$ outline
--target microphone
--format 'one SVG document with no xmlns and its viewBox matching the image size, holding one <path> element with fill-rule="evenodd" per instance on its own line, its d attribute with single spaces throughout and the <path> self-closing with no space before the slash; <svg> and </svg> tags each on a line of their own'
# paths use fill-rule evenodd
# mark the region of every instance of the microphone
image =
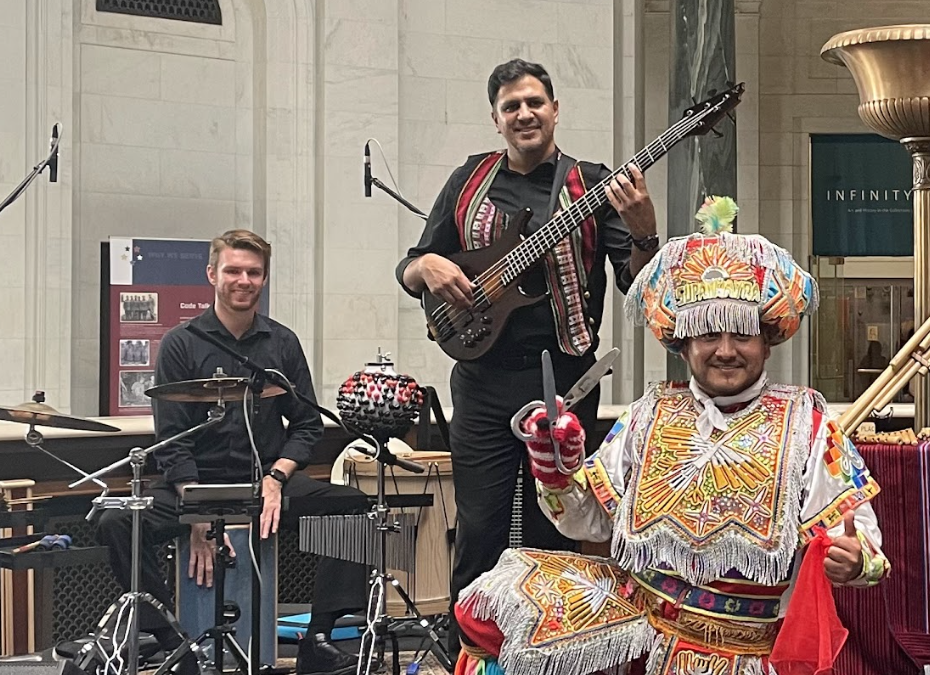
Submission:
<svg viewBox="0 0 930 675">
<path fill-rule="evenodd" d="M 373 181 L 371 171 L 370 141 L 364 145 L 364 194 L 366 198 L 370 198 L 372 195 L 372 183 Z"/>
<path fill-rule="evenodd" d="M 58 181 L 59 137 L 58 125 L 57 123 L 53 125 L 50 142 L 50 156 L 47 165 L 50 171 L 49 178 L 49 182 L 53 183 Z"/>
</svg>

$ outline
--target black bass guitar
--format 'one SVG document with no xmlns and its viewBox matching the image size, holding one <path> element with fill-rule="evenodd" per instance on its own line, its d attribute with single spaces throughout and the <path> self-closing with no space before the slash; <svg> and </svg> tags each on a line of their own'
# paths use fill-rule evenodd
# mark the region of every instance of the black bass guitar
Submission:
<svg viewBox="0 0 930 675">
<path fill-rule="evenodd" d="M 494 345 L 514 310 L 540 301 L 545 295 L 529 295 L 523 292 L 521 282 L 526 272 L 531 268 L 596 210 L 607 202 L 605 188 L 612 178 L 620 174 L 630 177 L 625 167 L 632 162 L 644 172 L 666 154 L 669 149 L 685 138 L 705 134 L 740 102 L 745 86 L 741 83 L 687 109 L 680 120 L 673 125 L 621 167 L 613 172 L 530 236 L 525 236 L 524 229 L 532 214 L 527 208 L 513 219 L 497 241 L 487 247 L 461 252 L 448 256 L 475 285 L 473 307 L 460 311 L 426 289 L 422 295 L 430 338 L 436 341 L 445 353 L 457 360 L 473 360 L 482 356 Z"/>
</svg>

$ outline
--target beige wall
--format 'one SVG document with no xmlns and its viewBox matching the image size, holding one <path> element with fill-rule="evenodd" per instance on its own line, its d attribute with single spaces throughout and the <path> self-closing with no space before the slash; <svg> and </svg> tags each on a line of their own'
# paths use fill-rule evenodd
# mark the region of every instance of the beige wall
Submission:
<svg viewBox="0 0 930 675">
<path fill-rule="evenodd" d="M 378 191 L 368 200 L 362 194 L 362 146 L 372 136 L 382 143 L 388 165 L 373 144 L 373 173 L 390 185 L 389 165 L 404 196 L 427 211 L 450 171 L 472 153 L 501 145 L 490 119 L 484 84 L 493 65 L 516 55 L 543 62 L 550 70 L 562 108 L 557 140 L 569 154 L 613 165 L 627 156 L 633 134 L 623 115 L 641 105 L 647 142 L 667 127 L 668 2 L 630 0 L 221 0 L 225 23 L 218 27 L 97 13 L 91 0 L 6 0 L 0 28 L 0 192 L 9 193 L 46 150 L 48 131 L 55 120 L 64 123 L 59 184 L 36 181 L 21 201 L 0 215 L 0 243 L 6 255 L 8 293 L 0 295 L 0 402 L 16 403 L 42 387 L 54 406 L 80 414 L 97 413 L 99 245 L 108 235 L 205 238 L 235 225 L 263 232 L 274 244 L 272 315 L 296 329 L 304 343 L 322 400 L 332 403 L 336 386 L 381 348 L 394 354 L 399 368 L 438 388 L 447 406 L 450 361 L 427 339 L 420 308 L 393 283 L 393 266 L 418 236 L 423 223 Z M 737 0 L 737 78 L 747 82 L 747 93 L 738 111 L 738 170 L 741 231 L 758 231 L 807 259 L 807 134 L 820 131 L 861 131 L 854 86 L 846 70 L 821 62 L 818 48 L 834 33 L 854 27 L 921 20 L 926 7 L 923 1 Z M 778 379 L 806 382 L 806 340 L 776 349 L 770 369 Z M 617 342 L 625 349 L 620 379 L 633 379 L 632 333 L 608 311 L 602 332 L 604 346 Z M 645 380 L 665 377 L 665 353 L 647 333 L 645 343 Z M 662 161 L 647 176 L 664 233 L 667 185 Z M 641 73 L 646 86 L 641 102 L 631 97 L 631 83 Z M 640 57 L 630 45 L 637 34 L 645 43 Z"/>
</svg>

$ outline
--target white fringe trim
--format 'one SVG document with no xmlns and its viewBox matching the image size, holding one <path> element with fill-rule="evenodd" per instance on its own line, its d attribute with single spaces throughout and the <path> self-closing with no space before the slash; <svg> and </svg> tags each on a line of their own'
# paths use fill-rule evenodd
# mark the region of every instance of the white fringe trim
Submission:
<svg viewBox="0 0 930 675">
<path fill-rule="evenodd" d="M 781 530 L 775 533 L 775 549 L 767 551 L 738 531 L 732 530 L 698 551 L 694 541 L 678 529 L 664 524 L 650 528 L 650 534 L 633 538 L 630 534 L 629 514 L 632 510 L 631 500 L 636 491 L 628 490 L 617 512 L 611 551 L 621 567 L 636 572 L 663 564 L 668 565 L 690 583 L 697 585 L 716 580 L 734 568 L 746 578 L 761 584 L 774 585 L 789 577 L 798 544 L 803 475 L 810 452 L 813 398 L 805 388 L 768 384 L 761 394 L 794 399 L 799 405 L 787 447 L 787 467 L 781 513 L 775 514 Z M 654 415 L 654 406 L 640 408 L 637 414 L 645 419 L 635 420 L 641 428 L 647 426 L 645 418 Z M 635 446 L 637 456 L 642 456 L 644 439 Z"/>
<path fill-rule="evenodd" d="M 673 635 L 663 634 L 658 634 L 649 654 L 646 665 L 646 675 L 667 675 L 668 671 L 665 662 L 674 637 Z M 762 657 L 749 655 L 734 656 L 737 667 L 733 675 L 777 675 L 776 671 L 770 664 L 766 667 Z"/>
<path fill-rule="evenodd" d="M 739 333 L 745 335 L 758 335 L 760 331 L 760 321 L 759 310 L 756 305 L 744 302 L 715 299 L 688 307 L 679 311 L 675 323 L 674 337 L 679 339 L 719 332 Z"/>
<path fill-rule="evenodd" d="M 475 618 L 485 620 L 492 619 L 504 636 L 499 662 L 507 675 L 537 675 L 541 673 L 558 673 L 562 675 L 585 675 L 600 670 L 616 669 L 643 654 L 654 642 L 656 633 L 643 614 L 639 620 L 619 626 L 606 627 L 584 638 L 572 637 L 541 648 L 528 646 L 530 633 L 537 617 L 527 602 L 518 596 L 520 583 L 532 566 L 516 549 L 506 549 L 494 568 L 477 579 L 460 593 L 458 604 L 471 603 L 469 608 Z M 615 561 L 592 557 L 591 559 L 610 565 L 616 565 Z"/>
</svg>

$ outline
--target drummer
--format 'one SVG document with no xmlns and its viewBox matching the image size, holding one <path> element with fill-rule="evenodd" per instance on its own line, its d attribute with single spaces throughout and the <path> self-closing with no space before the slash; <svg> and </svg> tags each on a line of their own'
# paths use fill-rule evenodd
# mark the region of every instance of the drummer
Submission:
<svg viewBox="0 0 930 675">
<path fill-rule="evenodd" d="M 252 481 L 252 452 L 241 403 L 227 401 L 224 421 L 152 453 L 163 478 L 145 492 L 154 498 L 153 509 L 143 511 L 142 588 L 168 607 L 172 599 L 153 552 L 157 545 L 189 531 L 191 556 L 187 573 L 201 585 L 212 586 L 215 544 L 206 538 L 210 524 L 181 525 L 178 520 L 178 498 L 184 486 L 199 483 L 239 483 Z M 279 369 L 300 392 L 315 400 L 309 367 L 297 336 L 290 329 L 257 312 L 260 296 L 268 278 L 271 248 L 263 238 L 247 230 L 230 230 L 212 241 L 206 275 L 215 289 L 215 303 L 191 322 L 263 367 Z M 278 531 L 279 525 L 296 528 L 299 516 L 366 511 L 369 503 L 364 494 L 353 488 L 317 481 L 299 472 L 311 461 L 313 450 L 324 434 L 320 413 L 289 395 L 263 399 L 251 426 L 263 469 L 261 531 L 263 539 Z M 312 618 L 298 651 L 297 672 L 301 675 L 355 672 L 357 660 L 331 643 L 331 631 L 337 618 L 365 607 L 368 569 L 361 565 L 323 557 L 318 566 L 312 601 Z M 212 377 L 219 367 L 228 376 L 246 377 L 251 373 L 232 358 L 198 337 L 183 324 L 166 333 L 156 356 L 156 385 Z M 131 576 L 131 510 L 106 510 L 99 517 L 98 532 L 101 542 L 109 547 L 112 568 L 120 583 L 128 590 Z M 153 405 L 157 441 L 171 437 L 206 420 L 211 402 L 185 403 L 155 397 Z M 152 607 L 143 603 L 139 628 L 153 634 L 167 652 L 179 646 L 180 639 Z M 282 497 L 301 497 L 300 506 L 282 513 Z"/>
</svg>

